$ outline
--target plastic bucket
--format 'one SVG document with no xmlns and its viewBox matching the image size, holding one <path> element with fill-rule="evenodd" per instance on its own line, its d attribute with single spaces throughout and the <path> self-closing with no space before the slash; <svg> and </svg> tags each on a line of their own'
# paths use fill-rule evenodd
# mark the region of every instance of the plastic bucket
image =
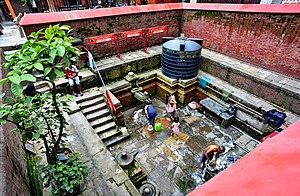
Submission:
<svg viewBox="0 0 300 196">
<path fill-rule="evenodd" d="M 162 129 L 162 123 L 160 122 L 156 123 L 155 123 L 154 127 L 155 131 L 161 131 Z"/>
</svg>

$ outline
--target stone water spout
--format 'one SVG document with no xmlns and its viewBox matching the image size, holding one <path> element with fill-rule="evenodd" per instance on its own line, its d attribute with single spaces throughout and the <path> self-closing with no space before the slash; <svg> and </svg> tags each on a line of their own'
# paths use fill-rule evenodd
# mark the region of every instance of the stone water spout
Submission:
<svg viewBox="0 0 300 196">
<path fill-rule="evenodd" d="M 142 87 L 139 87 L 138 84 L 139 77 L 136 76 L 133 72 L 129 72 L 128 75 L 125 76 L 125 80 L 131 83 L 132 86 L 131 93 L 133 93 L 135 98 L 143 103 L 147 103 L 151 102 L 151 98 L 150 98 L 148 93 L 145 91 L 144 93 Z"/>
</svg>

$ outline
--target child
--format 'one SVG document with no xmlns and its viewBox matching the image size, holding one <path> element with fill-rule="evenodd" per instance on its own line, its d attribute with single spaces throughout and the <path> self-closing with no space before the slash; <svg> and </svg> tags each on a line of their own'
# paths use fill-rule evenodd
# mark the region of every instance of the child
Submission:
<svg viewBox="0 0 300 196">
<path fill-rule="evenodd" d="M 171 95 L 168 99 L 167 105 L 166 108 L 168 115 L 168 120 L 171 121 L 169 120 L 174 120 L 174 118 L 176 110 L 176 99 L 174 95 Z"/>
<path fill-rule="evenodd" d="M 179 132 L 179 128 L 180 124 L 179 121 L 179 117 L 175 117 L 174 120 L 173 124 L 172 122 L 172 128 L 173 126 L 171 136 L 174 136 L 174 134 L 177 136 Z"/>
</svg>

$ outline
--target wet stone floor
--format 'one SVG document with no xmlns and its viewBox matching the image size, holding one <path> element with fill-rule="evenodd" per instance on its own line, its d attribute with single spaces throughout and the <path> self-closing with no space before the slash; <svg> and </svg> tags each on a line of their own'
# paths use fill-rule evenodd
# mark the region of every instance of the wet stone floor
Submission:
<svg viewBox="0 0 300 196">
<path fill-rule="evenodd" d="M 135 157 L 136 165 L 138 165 L 147 176 L 147 179 L 153 182 L 158 190 L 163 195 L 185 195 L 204 183 L 208 179 L 204 177 L 206 172 L 201 170 L 199 160 L 203 151 L 209 144 L 217 144 L 225 146 L 226 150 L 218 159 L 216 168 L 220 172 L 229 166 L 243 156 L 255 148 L 260 143 L 251 138 L 239 130 L 231 126 L 225 129 L 220 127 L 217 119 L 210 115 L 201 113 L 196 110 L 193 110 L 187 106 L 177 109 L 176 115 L 180 120 L 180 133 L 176 136 L 171 136 L 171 123 L 165 118 L 165 103 L 157 99 L 153 99 L 153 104 L 159 112 L 155 122 L 163 122 L 162 130 L 153 134 L 147 133 L 147 121 L 144 112 L 140 109 L 143 109 L 143 105 L 124 111 L 126 126 L 130 134 L 130 139 L 118 144 L 109 150 L 115 155 L 123 151 L 130 153 L 137 153 Z"/>
</svg>

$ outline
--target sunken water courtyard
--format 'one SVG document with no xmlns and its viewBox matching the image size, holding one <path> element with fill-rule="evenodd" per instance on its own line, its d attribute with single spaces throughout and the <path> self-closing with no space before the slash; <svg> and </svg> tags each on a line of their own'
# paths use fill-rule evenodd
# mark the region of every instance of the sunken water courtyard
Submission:
<svg viewBox="0 0 300 196">
<path fill-rule="evenodd" d="M 70 110 L 64 116 L 66 120 L 68 133 L 66 147 L 80 154 L 80 160 L 87 165 L 88 175 L 81 179 L 78 195 L 152 195 L 199 195 L 202 186 L 213 183 L 237 164 L 280 136 L 291 125 L 299 119 L 300 111 L 299 32 L 299 16 L 289 9 L 278 12 L 256 10 L 253 6 L 248 13 L 237 6 L 229 10 L 205 8 L 200 5 L 178 3 L 129 7 L 120 8 L 107 8 L 101 15 L 93 10 L 72 11 L 73 15 L 49 13 L 47 21 L 42 20 L 35 14 L 26 14 L 19 22 L 27 36 L 31 33 L 50 24 L 59 23 L 70 25 L 73 29 L 73 43 L 81 52 L 77 65 L 84 95 L 69 99 Z M 51 195 L 51 186 L 47 188 L 38 180 L 42 175 L 38 166 L 46 163 L 46 158 L 42 152 L 46 150 L 41 141 L 25 141 L 26 152 L 14 156 L 13 149 L 24 150 L 21 140 L 18 135 L 4 135 L 19 144 L 6 143 L 10 157 L 6 159 L 10 163 L 15 162 L 13 176 L 27 176 L 15 183 L 21 183 L 18 190 L 24 189 L 23 194 L 15 193 L 16 188 L 11 186 L 12 195 Z M 208 163 L 201 169 L 200 158 L 206 147 L 214 144 L 224 147 L 224 152 L 217 156 L 213 156 L 214 163 Z M 175 116 L 179 118 L 179 133 L 172 136 L 172 127 L 175 120 L 170 119 L 166 110 L 168 93 L 176 97 L 176 109 Z M 62 95 L 70 94 L 68 79 L 61 77 L 54 81 L 58 90 Z M 157 111 L 154 126 L 150 126 L 144 108 L 151 103 Z M 38 81 L 34 84 L 37 91 L 42 94 L 47 93 L 52 87 L 50 83 Z M 5 56 L 14 52 L 17 46 L 7 46 L 3 50 Z M 7 125 L 3 130 L 11 128 Z M 289 55 L 281 53 L 288 51 Z M 227 182 L 232 179 L 222 179 Z"/>
</svg>

